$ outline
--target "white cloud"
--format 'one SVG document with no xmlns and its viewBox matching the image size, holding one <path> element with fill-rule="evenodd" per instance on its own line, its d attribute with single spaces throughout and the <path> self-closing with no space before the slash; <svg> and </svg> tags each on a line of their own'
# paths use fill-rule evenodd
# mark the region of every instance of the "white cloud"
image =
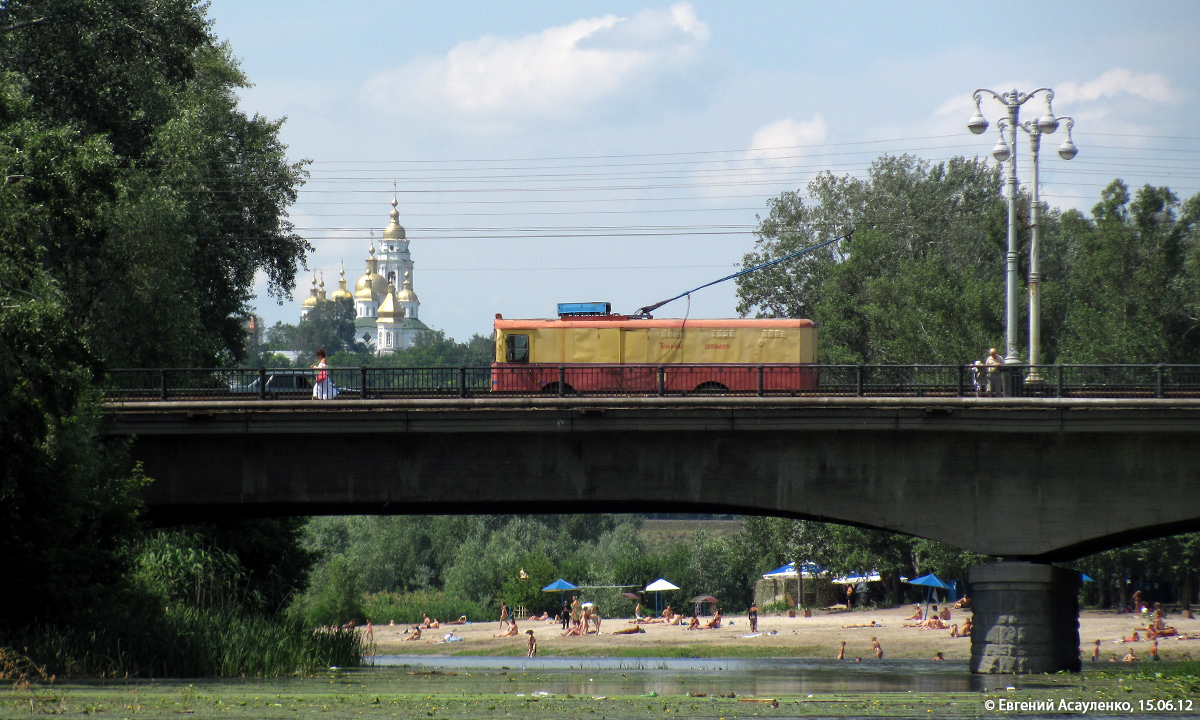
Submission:
<svg viewBox="0 0 1200 720">
<path fill-rule="evenodd" d="M 436 113 L 476 123 L 501 124 L 524 119 L 575 117 L 633 88 L 650 84 L 694 65 L 710 34 L 707 25 L 698 19 L 690 3 L 680 3 L 665 9 L 646 9 L 626 19 L 612 15 L 580 20 L 519 38 L 488 36 L 458 44 L 444 56 L 419 58 L 395 70 L 375 76 L 367 84 L 368 95 L 380 107 L 404 115 Z"/>
<path fill-rule="evenodd" d="M 811 121 L 798 122 L 790 117 L 767 125 L 759 129 L 752 138 L 749 149 L 746 154 L 748 160 L 755 160 L 768 164 L 788 163 L 798 155 L 811 154 L 815 148 L 826 141 L 826 124 L 820 115 L 816 115 Z"/>
<path fill-rule="evenodd" d="M 747 187 L 754 187 L 768 197 L 785 190 L 803 187 L 824 167 L 822 160 L 827 133 L 825 122 L 820 115 L 815 115 L 812 120 L 798 121 L 789 117 L 761 126 L 753 135 L 747 148 L 722 161 L 707 161 L 691 181 L 702 196 L 715 198 L 729 193 L 731 183 Z"/>
<path fill-rule="evenodd" d="M 974 100 L 968 93 L 960 93 L 945 101 L 934 110 L 934 117 L 944 117 L 948 116 L 956 118 L 960 117 L 964 118 L 968 118 L 974 113 Z"/>
<path fill-rule="evenodd" d="M 1113 98 L 1126 93 L 1152 102 L 1177 102 L 1183 99 L 1183 93 L 1172 87 L 1168 79 L 1160 73 L 1136 74 L 1125 68 L 1115 68 L 1104 73 L 1093 80 L 1082 83 L 1062 82 L 1056 90 L 1056 100 L 1065 103 L 1076 101 L 1090 101 Z"/>
</svg>

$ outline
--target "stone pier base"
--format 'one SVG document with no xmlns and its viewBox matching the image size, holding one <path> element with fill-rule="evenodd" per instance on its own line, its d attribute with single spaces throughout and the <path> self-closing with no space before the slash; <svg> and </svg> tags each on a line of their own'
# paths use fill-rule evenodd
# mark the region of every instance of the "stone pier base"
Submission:
<svg viewBox="0 0 1200 720">
<path fill-rule="evenodd" d="M 1078 592 L 1080 581 L 1078 572 L 1041 564 L 1022 562 L 998 562 L 971 568 L 970 574 L 973 616 L 970 669 L 974 673 L 1051 673 L 1065 670 L 1075 672 L 1081 669 L 1078 624 Z"/>
</svg>

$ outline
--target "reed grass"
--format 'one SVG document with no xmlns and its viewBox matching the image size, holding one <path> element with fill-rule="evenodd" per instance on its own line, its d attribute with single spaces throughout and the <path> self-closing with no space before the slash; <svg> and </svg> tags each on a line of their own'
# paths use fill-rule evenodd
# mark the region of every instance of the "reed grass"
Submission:
<svg viewBox="0 0 1200 720">
<path fill-rule="evenodd" d="M 33 625 L 11 631 L 0 631 L 0 645 L 18 649 L 49 672 L 69 676 L 115 677 L 130 676 L 155 677 L 272 677 L 317 671 L 331 666 L 350 667 L 361 664 L 365 648 L 360 635 L 352 630 L 315 630 L 286 619 L 265 617 L 224 610 L 202 610 L 184 606 L 170 609 L 156 620 L 90 629 L 67 626 Z"/>
</svg>

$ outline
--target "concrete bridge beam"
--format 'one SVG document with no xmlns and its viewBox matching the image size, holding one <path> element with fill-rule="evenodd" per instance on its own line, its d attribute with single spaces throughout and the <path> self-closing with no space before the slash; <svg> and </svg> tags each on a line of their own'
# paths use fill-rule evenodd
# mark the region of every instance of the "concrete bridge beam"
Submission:
<svg viewBox="0 0 1200 720">
<path fill-rule="evenodd" d="M 151 403 L 114 406 L 113 434 L 136 435 L 133 450 L 155 482 L 145 496 L 152 516 L 183 521 L 235 515 L 498 512 L 725 512 L 801 517 L 860 525 L 926 537 L 992 556 L 1043 562 L 1067 559 L 1137 540 L 1200 528 L 1200 401 L 1040 400 L 933 398 L 708 398 L 704 399 L 588 398 L 495 400 Z"/>
</svg>

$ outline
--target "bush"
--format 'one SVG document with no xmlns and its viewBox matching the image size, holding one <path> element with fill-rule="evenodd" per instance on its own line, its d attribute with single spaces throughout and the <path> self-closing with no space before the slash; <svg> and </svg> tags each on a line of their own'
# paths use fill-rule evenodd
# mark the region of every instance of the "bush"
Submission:
<svg viewBox="0 0 1200 720">
<path fill-rule="evenodd" d="M 483 607 L 469 600 L 445 592 L 425 590 L 405 593 L 383 592 L 364 594 L 362 601 L 362 611 L 373 624 L 387 624 L 394 621 L 398 624 L 419 624 L 426 613 L 430 618 L 445 621 L 456 620 L 465 614 L 473 622 L 487 621 L 490 615 Z"/>
<path fill-rule="evenodd" d="M 29 626 L 0 635 L 0 646 L 19 648 L 35 663 L 51 674 L 120 677 L 125 675 L 155 677 L 248 676 L 268 677 L 312 672 L 331 666 L 355 666 L 361 663 L 364 647 L 361 636 L 355 631 L 306 629 L 293 622 L 226 610 L 203 610 L 181 605 L 150 621 L 90 629 L 43 625 Z"/>
<path fill-rule="evenodd" d="M 362 594 L 357 576 L 344 556 L 333 556 L 313 573 L 312 581 L 306 592 L 298 597 L 290 609 L 289 615 L 309 627 L 345 624 L 350 621 L 360 622 L 365 619 L 362 603 Z"/>
</svg>

